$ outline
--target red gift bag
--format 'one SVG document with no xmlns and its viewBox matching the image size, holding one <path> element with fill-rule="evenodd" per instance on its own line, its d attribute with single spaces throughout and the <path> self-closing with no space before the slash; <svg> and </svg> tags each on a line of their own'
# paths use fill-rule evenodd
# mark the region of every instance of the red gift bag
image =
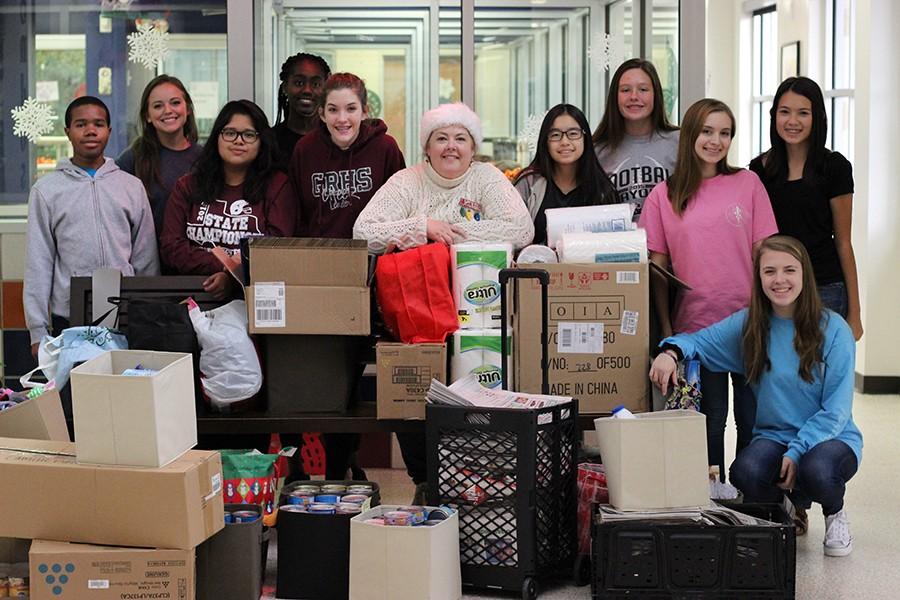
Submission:
<svg viewBox="0 0 900 600">
<path fill-rule="evenodd" d="M 436 242 L 404 251 L 383 255 L 378 260 L 376 270 L 376 293 L 386 326 L 403 343 L 443 343 L 447 335 L 458 329 L 458 318 L 451 291 L 450 278 L 450 255 L 448 246 Z"/>
</svg>

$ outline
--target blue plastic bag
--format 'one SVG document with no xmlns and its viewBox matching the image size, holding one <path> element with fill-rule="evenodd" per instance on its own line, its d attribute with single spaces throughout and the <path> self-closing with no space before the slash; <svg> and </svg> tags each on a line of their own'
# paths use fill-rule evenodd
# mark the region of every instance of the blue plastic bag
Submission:
<svg viewBox="0 0 900 600">
<path fill-rule="evenodd" d="M 64 329 L 61 335 L 54 337 L 44 336 L 39 345 L 38 358 L 38 367 L 20 378 L 22 386 L 28 388 L 38 385 L 38 383 L 30 381 L 30 377 L 38 370 L 42 370 L 48 381 L 54 380 L 56 389 L 62 389 L 69 380 L 69 374 L 72 368 L 110 350 L 129 349 L 125 335 L 102 326 L 77 326 Z"/>
</svg>

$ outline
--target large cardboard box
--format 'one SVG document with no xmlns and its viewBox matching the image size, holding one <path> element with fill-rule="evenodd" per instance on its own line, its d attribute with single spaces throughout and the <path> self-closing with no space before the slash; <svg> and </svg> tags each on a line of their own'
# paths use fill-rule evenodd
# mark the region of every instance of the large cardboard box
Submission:
<svg viewBox="0 0 900 600">
<path fill-rule="evenodd" d="M 192 549 L 225 526 L 222 494 L 222 463 L 218 452 L 190 450 L 161 469 L 79 464 L 75 459 L 74 443 L 0 438 L 0 479 L 10 491 L 0 495 L 0 537 L 36 538 L 113 545 Z"/>
<path fill-rule="evenodd" d="M 620 509 L 647 509 L 701 506 L 709 505 L 709 486 L 705 415 L 691 410 L 672 410 L 636 415 L 634 419 L 609 417 L 595 419 L 595 428 L 606 474 L 611 504 Z"/>
<path fill-rule="evenodd" d="M 319 286 L 362 287 L 367 286 L 368 266 L 368 254 L 366 241 L 360 240 L 313 238 L 255 238 L 250 241 L 250 276 L 252 282 L 281 281 L 288 285 Z"/>
<path fill-rule="evenodd" d="M 279 281 L 253 283 L 245 289 L 248 311 L 249 332 L 261 334 L 365 335 L 370 335 L 370 291 L 368 287 L 338 287 L 284 285 Z"/>
<path fill-rule="evenodd" d="M 191 354 L 137 350 L 113 350 L 91 359 L 71 371 L 74 423 L 78 461 L 86 463 L 157 467 L 165 465 L 196 445 L 197 436 L 193 365 Z M 122 376 L 121 372 L 139 366 L 158 371 L 153 376 Z"/>
<path fill-rule="evenodd" d="M 194 600 L 194 550 L 108 547 L 55 541 L 35 540 L 30 549 L 30 600 L 87 600 L 158 599 Z"/>
<path fill-rule="evenodd" d="M 549 314 L 549 371 L 550 393 L 577 398 L 581 414 L 607 413 L 621 403 L 633 411 L 645 411 L 648 407 L 648 380 L 649 360 L 648 337 L 648 268 L 646 264 L 603 264 L 540 264 L 551 276 L 548 292 Z M 541 393 L 541 295 L 538 280 L 517 281 L 514 326 L 514 385 L 518 392 Z"/>
<path fill-rule="evenodd" d="M 376 344 L 377 386 L 377 419 L 425 419 L 425 397 L 432 379 L 437 379 L 443 383 L 447 382 L 447 351 L 446 344 L 433 343 L 409 344 L 383 342 Z"/>
<path fill-rule="evenodd" d="M 250 284 L 245 291 L 248 309 L 249 332 L 264 334 L 361 335 L 370 335 L 370 291 L 368 287 L 369 262 L 366 242 L 359 240 L 309 238 L 261 238 L 252 240 L 249 247 Z"/>
<path fill-rule="evenodd" d="M 459 526 L 457 513 L 436 525 L 408 527 L 375 525 L 364 522 L 398 507 L 382 505 L 354 517 L 350 523 L 350 600 L 457 600 L 462 597 L 459 549 Z"/>
<path fill-rule="evenodd" d="M 54 390 L 49 390 L 37 397 L 0 412 L 0 437 L 63 441 L 70 441 L 69 435 L 58 391 Z"/>
</svg>

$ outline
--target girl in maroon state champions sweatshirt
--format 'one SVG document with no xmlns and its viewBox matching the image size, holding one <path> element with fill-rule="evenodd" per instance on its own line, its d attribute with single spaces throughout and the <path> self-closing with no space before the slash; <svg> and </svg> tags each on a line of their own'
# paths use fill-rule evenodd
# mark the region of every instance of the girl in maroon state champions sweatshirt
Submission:
<svg viewBox="0 0 900 600">
<path fill-rule="evenodd" d="M 161 259 L 179 274 L 211 275 L 203 287 L 218 297 L 226 292 L 230 284 L 222 265 L 210 250 L 218 245 L 231 255 L 238 254 L 241 238 L 263 236 L 288 237 L 293 235 L 296 221 L 295 195 L 287 175 L 275 168 L 275 138 L 261 109 L 248 100 L 228 102 L 219 113 L 202 153 L 190 174 L 179 179 L 167 203 L 160 247 Z"/>
<path fill-rule="evenodd" d="M 323 125 L 305 136 L 298 142 L 293 153 L 289 170 L 292 183 L 299 196 L 298 234 L 309 237 L 352 238 L 352 229 L 358 215 L 374 194 L 395 172 L 405 168 L 404 158 L 395 140 L 386 133 L 387 127 L 381 119 L 367 120 L 367 93 L 363 80 L 349 73 L 337 73 L 330 76 L 323 89 L 323 105 L 319 110 Z"/>
</svg>

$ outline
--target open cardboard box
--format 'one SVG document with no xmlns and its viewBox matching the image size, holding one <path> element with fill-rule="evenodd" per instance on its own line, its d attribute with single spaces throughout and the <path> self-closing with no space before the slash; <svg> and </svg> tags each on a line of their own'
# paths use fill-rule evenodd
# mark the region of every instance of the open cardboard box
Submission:
<svg viewBox="0 0 900 600">
<path fill-rule="evenodd" d="M 61 441 L 68 442 L 70 440 L 58 390 L 48 390 L 37 397 L 26 401 L 0 412 L 0 437 Z"/>
</svg>

